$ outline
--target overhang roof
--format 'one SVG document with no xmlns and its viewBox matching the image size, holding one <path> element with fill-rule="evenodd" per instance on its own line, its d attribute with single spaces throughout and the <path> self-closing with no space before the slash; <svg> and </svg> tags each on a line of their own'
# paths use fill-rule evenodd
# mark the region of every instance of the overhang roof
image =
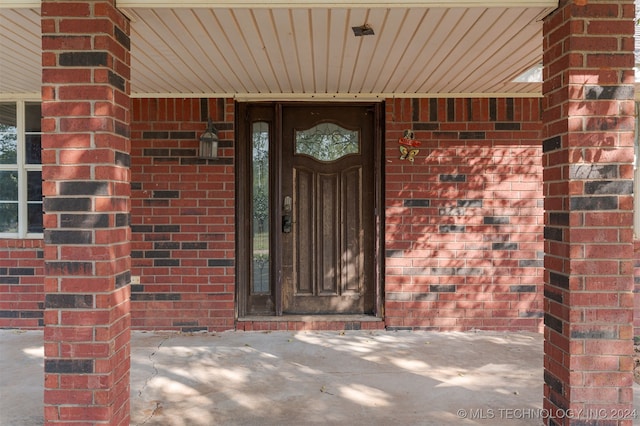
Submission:
<svg viewBox="0 0 640 426">
<path fill-rule="evenodd" d="M 131 80 L 132 96 L 272 98 L 364 99 L 394 97 L 462 96 L 540 96 L 540 83 L 513 83 L 514 78 L 542 61 L 542 19 L 558 5 L 558 0 L 528 1 L 409 1 L 353 0 L 345 2 L 326 0 L 269 1 L 233 0 L 194 0 L 178 3 L 161 0 L 118 0 L 117 5 L 131 20 Z M 0 96 L 41 93 L 41 40 L 39 2 L 24 0 L 0 0 Z M 352 27 L 368 25 L 375 35 L 355 37 Z"/>
</svg>

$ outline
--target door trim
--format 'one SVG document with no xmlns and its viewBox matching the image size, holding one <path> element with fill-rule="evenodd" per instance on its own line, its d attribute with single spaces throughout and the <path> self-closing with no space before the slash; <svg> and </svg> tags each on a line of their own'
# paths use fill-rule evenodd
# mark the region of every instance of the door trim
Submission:
<svg viewBox="0 0 640 426">
<path fill-rule="evenodd" d="M 373 246 L 374 313 L 372 317 L 383 318 L 384 258 L 384 175 L 383 171 L 384 147 L 383 141 L 384 129 L 384 102 L 235 102 L 236 148 L 235 178 L 236 190 L 236 287 L 235 312 L 236 319 L 248 317 L 276 317 L 289 318 L 282 313 L 281 277 L 282 265 L 281 252 L 275 251 L 280 245 L 279 221 L 282 215 L 282 207 L 278 201 L 271 202 L 270 212 L 272 216 L 270 228 L 274 231 L 271 241 L 272 263 L 270 275 L 271 279 L 271 296 L 273 303 L 273 310 L 263 312 L 248 312 L 248 306 L 252 259 L 251 248 L 251 193 L 247 184 L 251 175 L 251 126 L 254 121 L 262 120 L 269 121 L 273 139 L 270 144 L 270 176 L 273 193 L 269 195 L 272 200 L 281 200 L 281 168 L 279 163 L 281 159 L 282 111 L 284 107 L 288 107 L 313 104 L 317 106 L 334 107 L 342 105 L 372 108 L 374 116 L 373 142 L 374 206 L 374 222 L 375 240 Z"/>
</svg>

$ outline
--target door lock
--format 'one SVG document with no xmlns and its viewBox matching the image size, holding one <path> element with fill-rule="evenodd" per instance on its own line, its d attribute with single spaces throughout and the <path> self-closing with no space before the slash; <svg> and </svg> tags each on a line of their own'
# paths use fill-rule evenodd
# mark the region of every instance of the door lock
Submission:
<svg viewBox="0 0 640 426">
<path fill-rule="evenodd" d="M 285 196 L 283 202 L 283 213 L 282 220 L 282 233 L 292 233 L 292 196 Z"/>
</svg>

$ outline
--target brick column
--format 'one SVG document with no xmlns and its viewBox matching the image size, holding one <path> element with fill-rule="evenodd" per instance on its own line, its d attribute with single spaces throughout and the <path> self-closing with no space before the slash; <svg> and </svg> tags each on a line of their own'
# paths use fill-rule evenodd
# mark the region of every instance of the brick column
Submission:
<svg viewBox="0 0 640 426">
<path fill-rule="evenodd" d="M 634 1 L 598 1 L 560 0 L 560 7 L 544 21 L 544 129 L 543 153 L 545 210 L 545 286 L 544 407 L 551 415 L 547 422 L 551 425 L 621 424 L 630 425 L 633 417 L 632 391 L 633 317 L 633 244 L 632 237 L 633 199 L 634 75 Z"/>
<path fill-rule="evenodd" d="M 68 423 L 129 425 L 130 312 L 130 240 L 129 219 L 130 201 L 129 74 L 130 70 L 129 23 L 114 6 L 114 1 L 87 1 L 74 2 L 42 1 L 43 123 L 42 145 L 45 240 L 45 389 L 44 393 L 45 421 L 48 425 Z"/>
</svg>

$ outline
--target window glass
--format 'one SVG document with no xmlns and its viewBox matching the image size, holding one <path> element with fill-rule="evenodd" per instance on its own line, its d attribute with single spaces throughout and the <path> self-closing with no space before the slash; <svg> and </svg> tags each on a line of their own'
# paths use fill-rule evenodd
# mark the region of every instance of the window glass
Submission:
<svg viewBox="0 0 640 426">
<path fill-rule="evenodd" d="M 41 164 L 41 135 L 25 135 L 25 160 L 26 164 Z"/>
<path fill-rule="evenodd" d="M 252 168 L 253 182 L 252 195 L 253 199 L 252 206 L 253 227 L 252 234 L 253 258 L 253 278 L 252 293 L 257 294 L 268 294 L 270 290 L 270 268 L 269 227 L 270 221 L 269 204 L 269 125 L 265 122 L 257 122 L 253 124 L 252 145 Z"/>
<path fill-rule="evenodd" d="M 0 102 L 0 164 L 17 164 L 17 121 L 16 104 L 12 103 Z"/>
<path fill-rule="evenodd" d="M 26 102 L 25 105 L 25 132 L 41 132 L 41 117 L 42 119 L 41 110 L 41 103 Z"/>
<path fill-rule="evenodd" d="M 29 171 L 27 174 L 27 200 L 31 202 L 32 201 L 42 201 L 42 172 L 38 170 L 39 171 Z"/>
<path fill-rule="evenodd" d="M 28 222 L 27 227 L 29 233 L 43 233 L 43 216 L 42 203 L 29 203 L 28 206 Z"/>
<path fill-rule="evenodd" d="M 0 232 L 5 232 L 14 233 L 18 231 L 18 206 L 17 202 L 13 203 L 1 202 L 0 200 Z"/>
<path fill-rule="evenodd" d="M 350 154 L 356 154 L 360 152 L 359 141 L 359 135 L 357 131 L 352 131 L 341 127 L 333 123 L 323 123 L 307 130 L 301 131 L 296 131 L 296 153 L 308 155 L 322 161 L 333 161 Z"/>
<path fill-rule="evenodd" d="M 18 201 L 18 175 L 17 171 L 0 171 L 0 201 Z"/>
</svg>

